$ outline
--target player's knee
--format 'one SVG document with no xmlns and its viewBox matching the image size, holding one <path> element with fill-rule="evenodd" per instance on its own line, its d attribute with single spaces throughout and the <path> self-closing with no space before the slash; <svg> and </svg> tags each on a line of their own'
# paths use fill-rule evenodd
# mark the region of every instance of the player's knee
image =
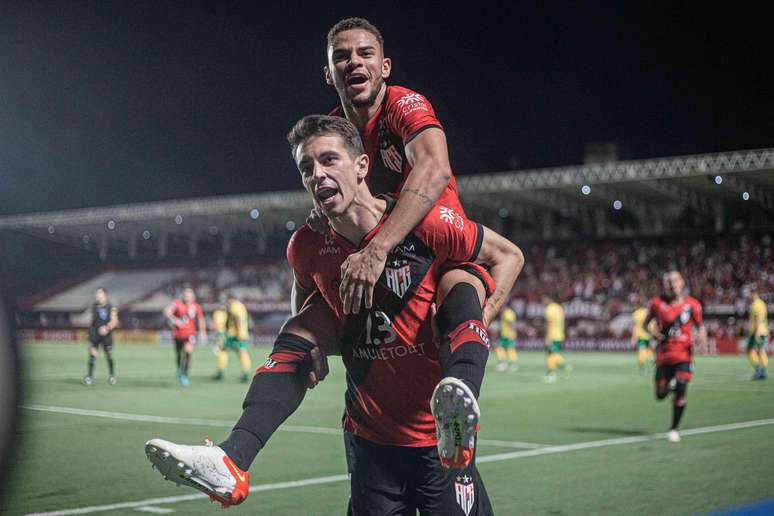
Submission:
<svg viewBox="0 0 774 516">
<path fill-rule="evenodd" d="M 288 319 L 280 330 L 280 334 L 286 333 L 294 335 L 316 344 L 323 350 L 326 355 L 340 355 L 339 339 L 330 308 L 320 299 L 316 298 L 304 306 L 299 312 Z"/>
<path fill-rule="evenodd" d="M 443 273 L 438 285 L 436 295 L 436 302 L 440 307 L 452 292 L 457 285 L 467 285 L 473 288 L 476 294 L 475 298 L 471 294 L 470 301 L 475 303 L 474 299 L 478 301 L 479 307 L 483 306 L 486 295 L 486 291 L 484 286 L 479 278 L 469 272 L 459 269 L 452 269 Z"/>
<path fill-rule="evenodd" d="M 482 312 L 477 289 L 469 283 L 457 283 L 448 293 L 439 308 L 435 318 L 438 329 L 442 336 L 447 335 L 461 324 L 467 321 L 482 321 Z"/>
<path fill-rule="evenodd" d="M 89 347 L 89 348 L 88 352 L 91 357 L 96 357 L 97 353 L 97 349 L 94 347 Z"/>
<path fill-rule="evenodd" d="M 283 332 L 278 335 L 271 353 L 265 362 L 256 370 L 256 375 L 271 373 L 286 373 L 307 375 L 311 368 L 312 361 L 310 352 L 314 346 L 312 342 L 305 338 L 291 333 Z"/>
<path fill-rule="evenodd" d="M 668 382 L 665 380 L 658 380 L 656 384 L 656 388 L 655 393 L 657 399 L 662 400 L 667 397 L 670 391 Z"/>
</svg>

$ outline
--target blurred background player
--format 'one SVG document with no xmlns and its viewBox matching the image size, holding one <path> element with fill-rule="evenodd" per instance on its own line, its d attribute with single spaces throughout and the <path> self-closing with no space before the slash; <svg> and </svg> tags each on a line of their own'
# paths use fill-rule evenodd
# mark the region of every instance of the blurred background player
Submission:
<svg viewBox="0 0 774 516">
<path fill-rule="evenodd" d="M 242 381 L 246 382 L 250 380 L 251 362 L 250 357 L 246 348 L 246 342 L 249 337 L 248 326 L 248 312 L 244 304 L 238 300 L 234 293 L 227 294 L 226 334 L 218 358 L 218 370 L 213 378 L 216 380 L 222 380 L 228 363 L 228 351 L 232 350 L 238 354 L 242 372 Z"/>
<path fill-rule="evenodd" d="M 554 301 L 550 295 L 543 295 L 543 301 L 545 305 L 544 315 L 546 322 L 545 344 L 546 348 L 546 357 L 547 373 L 544 379 L 547 382 L 551 383 L 556 381 L 556 372 L 557 368 L 564 370 L 568 368 L 566 364 L 565 360 L 559 352 L 565 339 L 565 317 L 563 308 L 558 302 Z"/>
<path fill-rule="evenodd" d="M 92 318 L 89 330 L 88 373 L 82 380 L 83 384 L 89 386 L 93 385 L 93 371 L 98 349 L 101 344 L 105 353 L 109 370 L 108 383 L 115 386 L 116 380 L 114 373 L 113 344 L 112 332 L 118 325 L 118 310 L 108 302 L 106 290 L 100 287 L 95 292 L 95 302 L 92 306 Z"/>
<path fill-rule="evenodd" d="M 497 370 L 502 372 L 507 371 L 514 371 L 518 370 L 518 355 L 516 349 L 517 330 L 516 329 L 516 315 L 513 309 L 509 305 L 505 305 L 500 316 L 500 337 L 495 349 L 498 362 Z"/>
<path fill-rule="evenodd" d="M 653 363 L 653 352 L 650 346 L 650 342 L 651 336 L 644 324 L 648 314 L 648 309 L 642 305 L 642 296 L 636 295 L 634 299 L 635 305 L 639 307 L 632 313 L 631 345 L 637 350 L 638 356 L 638 364 L 640 372 L 644 371 L 646 366 Z"/>
<path fill-rule="evenodd" d="M 759 297 L 756 284 L 750 287 L 750 295 L 751 301 L 749 313 L 749 333 L 747 347 L 747 353 L 751 364 L 755 370 L 752 380 L 763 380 L 767 378 L 767 371 L 768 359 L 766 349 L 768 334 L 768 328 L 767 307 L 764 301 Z"/>
<path fill-rule="evenodd" d="M 202 342 L 206 342 L 207 338 L 205 319 L 201 307 L 196 301 L 196 297 L 192 288 L 186 286 L 182 293 L 181 299 L 177 299 L 164 310 L 164 314 L 172 325 L 172 333 L 175 344 L 176 355 L 177 375 L 181 385 L 188 386 L 190 382 L 188 376 L 196 339 L 197 325 Z"/>
<path fill-rule="evenodd" d="M 210 330 L 215 336 L 215 340 L 213 348 L 213 353 L 218 357 L 224 348 L 225 340 L 227 335 L 226 330 L 228 314 L 224 306 L 220 306 L 212 312 L 212 323 Z"/>
<path fill-rule="evenodd" d="M 702 307 L 698 300 L 684 293 L 685 283 L 681 274 L 674 270 L 663 275 L 663 294 L 650 300 L 648 315 L 644 324 L 646 328 L 652 319 L 657 323 L 652 335 L 659 341 L 656 354 L 656 398 L 662 400 L 673 391 L 673 420 L 666 438 L 671 442 L 679 442 L 681 438 L 678 429 L 687 401 L 687 386 L 693 375 L 692 327 L 697 326 L 699 345 L 706 347 L 706 330 L 703 324 Z"/>
</svg>

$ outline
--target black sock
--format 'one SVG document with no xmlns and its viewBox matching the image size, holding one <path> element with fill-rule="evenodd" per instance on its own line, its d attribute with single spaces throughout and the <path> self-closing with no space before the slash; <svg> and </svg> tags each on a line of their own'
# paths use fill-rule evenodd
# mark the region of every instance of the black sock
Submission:
<svg viewBox="0 0 774 516">
<path fill-rule="evenodd" d="M 107 359 L 109 370 L 109 374 L 110 376 L 114 376 L 114 363 L 113 358 L 109 356 Z"/>
<path fill-rule="evenodd" d="M 89 355 L 88 360 L 88 376 L 91 377 L 93 376 L 93 373 L 95 361 L 95 357 L 91 355 Z"/>
<path fill-rule="evenodd" d="M 273 365 L 271 370 L 287 369 L 287 372 L 262 372 L 263 365 L 253 379 L 243 403 L 243 413 L 228 438 L 219 445 L 237 466 L 244 471 L 248 470 L 255 457 L 278 427 L 294 412 L 304 398 L 306 391 L 306 378 L 310 369 L 309 351 L 312 347 L 311 342 L 292 334 L 282 333 L 278 336 L 270 359 L 284 360 Z M 293 356 L 301 361 L 294 364 Z"/>
<path fill-rule="evenodd" d="M 677 430 L 679 424 L 683 414 L 686 405 L 679 405 L 675 404 L 673 407 L 673 417 L 672 426 L 669 430 Z"/>
<path fill-rule="evenodd" d="M 187 376 L 188 374 L 189 368 L 192 358 L 192 353 L 186 352 L 184 354 L 184 372 Z"/>
<path fill-rule="evenodd" d="M 482 322 L 482 312 L 477 292 L 473 286 L 465 283 L 461 283 L 454 286 L 444 300 L 436 315 L 436 323 L 442 338 L 439 356 L 443 377 L 450 376 L 462 380 L 478 399 L 489 351 L 489 339 Z"/>
<path fill-rule="evenodd" d="M 253 433 L 240 428 L 235 428 L 226 440 L 219 445 L 233 462 L 243 471 L 248 470 L 255 457 L 263 446 L 261 440 Z"/>
</svg>

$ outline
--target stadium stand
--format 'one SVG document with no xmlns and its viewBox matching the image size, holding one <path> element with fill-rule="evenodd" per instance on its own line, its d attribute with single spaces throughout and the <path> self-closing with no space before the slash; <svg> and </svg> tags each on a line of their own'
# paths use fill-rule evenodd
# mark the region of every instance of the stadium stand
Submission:
<svg viewBox="0 0 774 516">
<path fill-rule="evenodd" d="M 703 302 L 710 334 L 727 351 L 744 331 L 745 286 L 756 281 L 765 301 L 774 302 L 774 271 L 771 236 L 774 226 L 774 149 L 591 164 L 574 167 L 507 172 L 459 177 L 459 188 L 469 216 L 507 235 L 522 247 L 528 261 L 513 293 L 512 304 L 518 316 L 521 345 L 542 348 L 542 294 L 549 284 L 565 306 L 568 322 L 568 349 L 626 349 L 633 292 L 648 296 L 658 291 L 661 272 L 674 266 L 684 273 L 691 293 Z M 96 286 L 105 286 L 121 310 L 122 326 L 162 331 L 166 326 L 160 311 L 187 285 L 193 286 L 206 312 L 212 311 L 230 290 L 238 295 L 250 309 L 255 334 L 275 332 L 289 308 L 290 273 L 283 256 L 289 236 L 311 207 L 305 192 L 279 192 L 262 194 L 175 201 L 4 217 L 0 218 L 0 231 L 20 232 L 97 254 L 106 268 L 78 278 L 63 278 L 64 289 L 27 293 L 34 303 L 21 303 L 16 317 L 20 328 L 81 328 Z"/>
</svg>

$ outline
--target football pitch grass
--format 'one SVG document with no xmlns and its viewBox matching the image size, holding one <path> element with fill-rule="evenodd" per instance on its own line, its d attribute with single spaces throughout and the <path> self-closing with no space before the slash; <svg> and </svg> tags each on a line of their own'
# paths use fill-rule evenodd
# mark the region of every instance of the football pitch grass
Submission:
<svg viewBox="0 0 774 516">
<path fill-rule="evenodd" d="M 750 382 L 751 370 L 744 357 L 696 357 L 696 378 L 689 388 L 682 443 L 670 444 L 660 434 L 667 429 L 671 416 L 670 403 L 653 401 L 651 373 L 638 373 L 634 354 L 567 353 L 574 371 L 554 384 L 543 383 L 544 359 L 542 353 L 521 353 L 519 372 L 498 373 L 491 359 L 481 396 L 482 426 L 478 451 L 479 467 L 494 507 L 498 515 L 645 514 L 696 514 L 730 509 L 774 497 L 774 381 Z M 1 514 L 213 514 L 221 510 L 196 491 L 164 481 L 144 457 L 144 442 L 156 436 L 182 443 L 201 444 L 208 435 L 216 442 L 224 438 L 238 415 L 247 384 L 238 382 L 238 361 L 232 356 L 225 382 L 210 381 L 216 359 L 208 349 L 196 350 L 190 388 L 179 387 L 174 374 L 173 351 L 168 347 L 119 343 L 116 350 L 117 386 L 107 385 L 104 356 L 98 356 L 95 386 L 88 388 L 79 384 L 86 365 L 86 344 L 28 343 L 21 345 L 23 395 L 15 451 L 0 502 Z M 329 378 L 308 394 L 301 407 L 275 435 L 250 468 L 252 492 L 246 502 L 229 512 L 273 515 L 344 515 L 348 492 L 340 426 L 345 378 L 341 360 L 332 358 Z M 250 350 L 256 365 L 264 359 L 268 348 Z"/>
</svg>

